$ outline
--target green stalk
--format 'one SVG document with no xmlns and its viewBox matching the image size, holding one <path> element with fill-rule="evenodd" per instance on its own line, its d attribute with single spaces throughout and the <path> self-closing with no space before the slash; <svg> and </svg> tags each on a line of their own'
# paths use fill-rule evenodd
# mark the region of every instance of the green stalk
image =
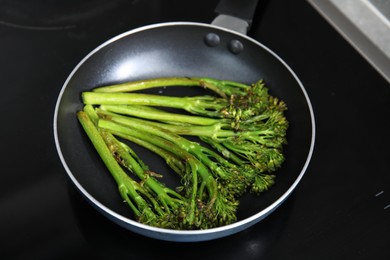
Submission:
<svg viewBox="0 0 390 260">
<path fill-rule="evenodd" d="M 215 120 L 216 123 L 209 125 L 177 125 L 148 121 L 131 117 L 120 115 L 97 109 L 97 113 L 101 116 L 122 124 L 129 125 L 145 124 L 169 131 L 178 135 L 184 135 L 204 137 L 208 137 L 217 142 L 228 140 L 237 142 L 248 141 L 252 143 L 256 143 L 272 147 L 281 147 L 283 143 L 273 138 L 277 135 L 273 130 L 268 128 L 263 124 L 259 124 L 256 128 L 255 124 L 250 125 L 251 130 L 236 131 L 232 129 L 229 129 L 229 125 L 222 120 Z M 148 117 L 148 113 L 144 113 L 142 116 Z M 166 119 L 169 119 L 168 112 Z M 131 110 L 129 108 L 125 110 Z M 141 116 L 141 114 L 137 115 Z"/>
<path fill-rule="evenodd" d="M 204 136 L 200 136 L 199 138 L 204 142 L 208 144 L 215 149 L 221 154 L 222 154 L 224 158 L 226 158 L 236 164 L 240 166 L 244 165 L 246 163 L 245 161 L 230 150 L 219 142 L 215 142 L 212 138 Z"/>
<path fill-rule="evenodd" d="M 179 157 L 185 162 L 185 172 L 183 179 L 188 182 L 186 189 L 190 192 L 190 212 L 187 217 L 187 221 L 191 224 L 198 221 L 195 220 L 200 202 L 204 206 L 206 211 L 213 210 L 213 206 L 218 195 L 217 184 L 207 167 L 194 156 L 175 144 L 159 136 L 121 125 L 112 121 L 101 119 L 99 122 L 99 127 L 106 129 L 115 133 L 119 132 L 123 134 L 122 137 L 126 138 L 127 135 L 140 139 L 167 150 Z M 206 186 L 207 192 L 203 192 L 203 189 L 197 189 L 202 186 Z M 202 182 L 198 183 L 198 177 L 199 177 Z"/>
<path fill-rule="evenodd" d="M 179 86 L 200 86 L 200 81 L 195 78 L 184 78 L 174 77 L 172 78 L 161 78 L 145 80 L 136 81 L 128 82 L 107 86 L 99 87 L 94 89 L 95 92 L 130 92 L 152 88 L 160 87 Z"/>
<path fill-rule="evenodd" d="M 111 154 L 111 152 L 104 141 L 95 125 L 84 111 L 78 111 L 77 117 L 84 130 L 104 163 L 116 182 L 122 198 L 127 202 L 137 218 L 145 216 L 150 222 L 154 222 L 157 217 L 143 197 L 139 194 L 141 193 L 145 196 L 148 196 L 141 186 L 127 175 Z M 154 198 L 148 197 L 152 202 Z"/>
<path fill-rule="evenodd" d="M 138 119 L 119 115 L 104 111 L 97 110 L 99 115 L 118 123 L 154 134 L 158 134 L 172 142 L 180 144 L 182 148 L 195 156 L 211 170 L 215 177 L 225 181 L 228 188 L 234 194 L 241 195 L 254 180 L 254 176 L 262 176 L 266 172 L 272 172 L 279 168 L 284 160 L 282 150 L 257 144 L 249 139 L 242 141 L 237 141 L 239 137 L 225 140 L 221 140 L 216 142 L 216 138 L 212 138 L 214 133 L 210 128 L 212 126 L 190 126 L 190 127 L 165 124 Z M 215 152 L 205 147 L 190 141 L 178 135 L 178 131 L 174 129 L 185 128 L 184 134 L 192 134 L 201 138 L 219 151 L 224 156 L 220 156 Z M 264 139 L 264 143 L 273 144 L 274 142 L 270 139 L 260 136 L 256 141 Z M 208 128 L 208 131 L 200 132 L 195 132 L 197 128 Z M 245 131 L 236 133 L 243 135 L 240 137 L 245 137 Z M 236 164 L 229 163 L 229 159 Z M 266 189 L 256 189 L 260 191 Z"/>
<path fill-rule="evenodd" d="M 223 80 L 219 80 L 211 78 L 199 78 L 177 77 L 172 77 L 170 78 L 160 78 L 144 80 L 129 82 L 96 88 L 93 90 L 96 92 L 130 92 L 152 88 L 160 87 L 181 86 L 187 87 L 188 86 L 196 86 L 211 90 L 220 96 L 223 97 L 229 96 L 235 94 L 241 94 L 245 92 L 249 86 L 244 84 L 232 81 Z"/>
<path fill-rule="evenodd" d="M 157 127 L 161 129 L 165 129 L 173 133 L 180 135 L 205 136 L 211 137 L 217 140 L 219 138 L 236 136 L 237 135 L 234 131 L 228 130 L 222 130 L 223 127 L 227 126 L 227 124 L 221 123 L 223 120 L 212 119 L 214 122 L 214 124 L 208 125 L 177 125 L 148 121 L 118 114 L 114 113 L 110 108 L 106 110 L 106 106 L 103 106 L 103 109 L 95 109 L 100 116 L 100 117 L 107 118 L 116 122 L 127 125 L 131 125 L 135 123 L 146 124 Z M 135 115 L 144 118 L 152 119 L 153 118 L 148 118 L 149 116 L 153 117 L 153 113 L 137 113 L 137 108 L 134 112 Z M 176 122 L 173 113 L 166 113 L 165 120 Z M 132 105 L 125 110 L 128 112 L 131 110 Z M 122 109 L 112 109 L 116 111 L 114 112 L 118 112 Z M 171 114 L 174 117 L 170 117 Z"/>
<path fill-rule="evenodd" d="M 109 125 L 109 122 L 115 122 L 120 123 L 116 126 L 118 127 L 122 125 L 128 128 L 135 129 L 139 131 L 144 131 L 151 135 L 155 135 L 163 138 L 170 142 L 175 144 L 185 151 L 193 155 L 201 162 L 209 168 L 214 177 L 220 179 L 228 185 L 230 190 L 234 190 L 234 194 L 241 195 L 246 188 L 248 184 L 246 173 L 241 171 L 240 167 L 230 162 L 225 158 L 214 151 L 195 142 L 189 140 L 176 134 L 154 125 L 154 123 L 138 119 L 119 116 L 113 116 L 107 120 L 103 119 L 99 120 L 99 126 L 104 128 L 111 127 L 110 130 L 115 130 L 114 125 Z M 153 142 L 154 140 L 148 140 L 148 142 Z"/>
<path fill-rule="evenodd" d="M 111 152 L 104 141 L 99 132 L 95 127 L 93 123 L 84 111 L 79 111 L 77 114 L 78 119 L 97 151 L 100 156 L 110 172 L 114 178 L 116 182 L 120 183 L 127 175 L 116 161 L 112 156 Z"/>
<path fill-rule="evenodd" d="M 160 199 L 159 200 L 162 205 L 162 209 L 167 212 L 170 212 L 171 209 L 175 210 L 179 208 L 179 206 L 183 205 L 187 202 L 184 197 L 167 187 L 160 182 L 155 179 L 154 176 L 159 176 L 153 172 L 149 171 L 145 171 L 141 166 L 128 152 L 112 134 L 106 131 L 101 131 L 102 136 L 110 150 L 112 154 L 113 154 L 117 157 L 117 161 L 132 172 L 139 178 L 140 178 L 143 184 L 156 194 L 155 195 Z M 128 146 L 127 149 L 131 149 Z"/>
<path fill-rule="evenodd" d="M 172 153 L 182 158 L 186 162 L 192 161 L 196 161 L 198 165 L 192 168 L 197 171 L 195 172 L 200 172 L 202 179 L 208 183 L 211 186 L 215 185 L 211 183 L 214 181 L 207 169 L 202 163 L 187 151 L 188 144 L 184 145 L 173 142 L 174 138 L 170 138 L 171 140 L 164 138 L 170 136 L 171 134 L 164 135 L 163 133 L 154 131 L 150 131 L 151 129 L 140 128 L 134 127 L 129 127 L 122 125 L 110 120 L 100 119 L 99 122 L 99 127 L 115 132 L 118 132 L 123 134 L 132 136 L 153 144 L 167 150 Z M 213 188 L 211 188 L 209 192 L 213 193 Z M 191 141 L 185 140 L 189 142 Z"/>
<path fill-rule="evenodd" d="M 89 105 L 136 105 L 155 106 L 182 109 L 194 114 L 205 115 L 211 117 L 223 117 L 220 112 L 220 110 L 228 106 L 228 101 L 224 99 L 210 96 L 181 97 L 165 96 L 137 93 L 111 93 L 89 92 L 83 92 L 82 97 L 84 104 Z"/>
<path fill-rule="evenodd" d="M 199 159 L 204 162 L 210 162 L 208 156 L 212 154 L 212 150 L 208 151 L 208 149 L 195 142 L 193 142 L 172 132 L 164 127 L 160 127 L 160 123 L 151 122 L 140 119 L 132 118 L 123 116 L 115 115 L 110 115 L 106 117 L 109 120 L 101 119 L 99 121 L 99 126 L 101 127 L 108 121 L 116 122 L 125 126 L 130 127 L 136 129 L 141 129 L 146 132 L 153 135 L 157 135 L 175 144 L 182 149 L 195 155 Z M 149 141 L 152 142 L 152 140 Z"/>
<path fill-rule="evenodd" d="M 157 109 L 148 106 L 126 105 L 101 105 L 99 108 L 102 110 L 115 113 L 144 118 L 146 118 L 150 120 L 154 120 L 170 122 L 177 122 L 183 124 L 206 125 L 211 125 L 217 123 L 220 119 L 202 117 L 200 116 L 187 115 L 175 113 L 172 113 Z"/>
<path fill-rule="evenodd" d="M 168 166 L 173 170 L 180 176 L 183 177 L 184 175 L 185 170 L 185 166 L 183 162 L 179 157 L 174 154 L 151 143 L 135 137 L 118 132 L 114 131 L 111 131 L 113 134 L 122 138 L 130 141 L 151 151 L 159 156 L 165 160 Z"/>
<path fill-rule="evenodd" d="M 92 121 L 95 126 L 97 126 L 97 125 L 99 118 L 98 114 L 96 112 L 95 108 L 91 105 L 85 105 L 83 109 L 83 111 L 87 114 L 88 118 Z"/>
</svg>

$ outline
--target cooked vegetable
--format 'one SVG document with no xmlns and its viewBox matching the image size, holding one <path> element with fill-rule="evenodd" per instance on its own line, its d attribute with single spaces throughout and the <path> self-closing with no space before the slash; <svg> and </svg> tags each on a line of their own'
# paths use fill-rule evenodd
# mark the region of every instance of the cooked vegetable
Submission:
<svg viewBox="0 0 390 260">
<path fill-rule="evenodd" d="M 268 94 L 268 90 L 265 86 L 262 80 L 250 86 L 229 81 L 222 81 L 206 79 L 208 83 L 207 88 L 223 96 L 224 97 L 218 97 L 206 95 L 191 97 L 179 97 L 167 96 L 139 93 L 111 93 L 103 92 L 104 88 L 99 88 L 100 92 L 96 91 L 92 92 L 82 92 L 82 98 L 84 103 L 94 105 L 124 104 L 135 105 L 157 106 L 164 107 L 182 109 L 190 113 L 207 117 L 228 119 L 229 126 L 236 130 L 249 126 L 255 122 L 263 120 L 269 117 L 271 112 L 278 111 L 283 112 L 286 108 L 285 103 Z M 168 79 L 160 79 L 167 83 Z M 107 87 L 105 91 L 109 91 L 111 87 Z M 167 86 L 173 86 L 172 82 Z M 198 83 L 203 87 L 206 85 Z M 160 82 L 157 79 L 153 82 Z M 214 86 L 211 82 L 216 82 Z M 148 85 L 148 88 L 152 87 Z"/>
<path fill-rule="evenodd" d="M 176 192 L 170 189 L 160 182 L 155 179 L 157 175 L 148 170 L 138 157 L 133 157 L 131 148 L 115 139 L 109 132 L 96 126 L 92 121 L 94 116 L 89 108 L 85 108 L 84 111 L 79 111 L 77 114 L 78 119 L 94 146 L 100 156 L 117 183 L 120 194 L 123 199 L 130 207 L 139 221 L 150 225 L 176 229 L 184 227 L 185 223 L 183 219 L 186 213 L 186 207 L 188 207 L 188 200 Z M 141 182 L 135 181 L 124 171 L 120 165 L 122 165 L 130 171 L 134 173 L 140 178 Z"/>
<path fill-rule="evenodd" d="M 93 92 L 106 92 L 110 93 L 119 92 L 132 92 L 138 90 L 143 90 L 151 88 L 161 87 L 178 86 L 187 86 L 191 87 L 196 86 L 202 87 L 208 89 L 221 96 L 226 98 L 227 96 L 236 95 L 246 95 L 247 85 L 240 83 L 231 81 L 223 80 L 219 80 L 211 78 L 200 78 L 178 77 L 172 77 L 170 78 L 162 78 L 143 80 L 139 81 L 127 82 L 120 84 L 95 88 Z"/>
<path fill-rule="evenodd" d="M 249 190 L 258 194 L 269 189 L 274 183 L 274 173 L 284 162 L 283 147 L 287 142 L 286 135 L 288 124 L 284 112 L 287 108 L 286 104 L 270 94 L 263 81 L 250 85 L 229 81 L 223 81 L 207 78 L 161 78 L 97 88 L 92 91 L 82 93 L 82 98 L 85 105 L 84 110 L 78 113 L 79 120 L 120 188 L 121 195 L 128 204 L 140 222 L 158 227 L 177 229 L 204 229 L 230 224 L 237 220 L 236 214 L 240 197 Z M 130 147 L 132 142 L 161 156 L 181 180 L 181 185 L 175 191 L 165 186 L 159 179 L 160 174 L 153 172 Z M 133 92 L 155 87 L 169 87 L 167 86 L 202 87 L 215 94 L 185 97 L 157 95 Z M 175 108 L 174 112 L 168 112 L 164 108 Z M 199 140 L 188 139 L 187 136 L 197 137 Z M 134 173 L 132 177 L 123 170 Z"/>
</svg>

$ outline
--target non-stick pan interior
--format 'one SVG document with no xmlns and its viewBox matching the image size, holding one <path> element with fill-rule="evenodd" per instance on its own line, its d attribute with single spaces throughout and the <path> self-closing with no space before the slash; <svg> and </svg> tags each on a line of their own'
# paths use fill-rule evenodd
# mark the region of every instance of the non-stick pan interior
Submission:
<svg viewBox="0 0 390 260">
<path fill-rule="evenodd" d="M 69 176 L 86 197 L 104 211 L 114 212 L 122 217 L 119 224 L 127 226 L 126 218 L 133 219 L 132 213 L 121 200 L 116 185 L 81 128 L 76 118 L 76 112 L 83 107 L 80 97 L 80 92 L 101 86 L 128 81 L 162 77 L 182 76 L 191 77 L 209 77 L 237 81 L 249 84 L 264 79 L 271 93 L 286 102 L 289 108 L 286 115 L 290 123 L 288 131 L 288 144 L 285 148 L 286 161 L 277 173 L 276 184 L 267 192 L 260 196 L 249 195 L 243 198 L 239 212 L 239 222 L 256 215 L 252 222 L 257 222 L 285 199 L 299 181 L 307 167 L 313 147 L 314 133 L 314 124 L 312 110 L 305 91 L 294 73 L 273 53 L 265 47 L 247 37 L 233 32 L 208 25 L 189 23 L 172 23 L 145 27 L 123 34 L 103 44 L 88 55 L 74 70 L 64 85 L 57 103 L 55 119 L 55 135 L 60 156 Z M 163 173 L 167 182 L 172 184 L 177 181 L 177 177 L 171 173 L 162 160 L 143 150 L 136 149 L 152 170 Z M 194 95 L 204 90 L 189 88 L 152 89 L 150 92 L 178 95 Z M 209 32 L 219 36 L 220 42 L 215 46 L 206 43 L 205 38 Z M 239 40 L 243 45 L 242 51 L 234 54 L 229 47 L 232 40 Z M 226 233 L 235 233 L 231 230 Z"/>
</svg>

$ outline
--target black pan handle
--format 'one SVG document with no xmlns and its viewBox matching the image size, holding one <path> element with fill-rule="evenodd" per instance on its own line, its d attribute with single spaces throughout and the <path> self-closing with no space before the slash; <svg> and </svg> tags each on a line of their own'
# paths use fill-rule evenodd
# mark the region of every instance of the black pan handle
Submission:
<svg viewBox="0 0 390 260">
<path fill-rule="evenodd" d="M 258 1 L 259 0 L 221 0 L 216 7 L 215 12 L 219 15 L 213 20 L 212 24 L 226 28 L 245 34 L 247 34 L 248 31 L 252 22 Z"/>
</svg>

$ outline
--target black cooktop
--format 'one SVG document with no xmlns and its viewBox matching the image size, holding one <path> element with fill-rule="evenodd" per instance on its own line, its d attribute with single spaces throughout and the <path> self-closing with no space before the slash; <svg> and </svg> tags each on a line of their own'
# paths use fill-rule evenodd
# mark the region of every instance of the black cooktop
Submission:
<svg viewBox="0 0 390 260">
<path fill-rule="evenodd" d="M 390 259 L 390 187 L 389 160 L 390 132 L 389 115 L 390 85 L 305 1 L 288 1 L 276 0 L 260 1 L 249 35 L 270 48 L 288 63 L 304 84 L 314 109 L 316 122 L 316 144 L 310 165 L 300 184 L 284 204 L 264 220 L 252 227 L 235 235 L 216 240 L 194 243 L 178 243 L 155 240 L 135 234 L 116 225 L 97 212 L 83 199 L 70 182 L 56 152 L 53 134 L 53 118 L 56 99 L 67 77 L 80 60 L 93 49 L 113 36 L 143 25 L 171 21 L 189 21 L 210 23 L 215 16 L 214 9 L 218 1 L 138 0 L 90 1 L 33 1 L 0 1 L 0 76 L 2 126 L 0 132 L 2 138 L 0 196 L 0 254 L 2 259 L 68 259 L 72 257 L 85 257 L 97 259 L 129 258 L 134 259 L 183 259 L 187 258 L 226 259 Z"/>
</svg>

